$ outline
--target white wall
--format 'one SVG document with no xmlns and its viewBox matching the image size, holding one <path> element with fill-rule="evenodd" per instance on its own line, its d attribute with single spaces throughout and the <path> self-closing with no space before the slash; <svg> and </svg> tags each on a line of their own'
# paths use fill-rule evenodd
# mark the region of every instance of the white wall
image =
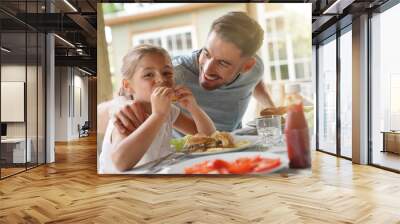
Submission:
<svg viewBox="0 0 400 224">
<path fill-rule="evenodd" d="M 45 156 L 44 155 L 45 146 L 44 137 L 45 132 L 44 127 L 45 123 L 44 118 L 44 93 L 45 93 L 43 80 L 44 76 L 41 66 L 28 66 L 16 64 L 5 64 L 1 66 L 2 81 L 19 82 L 26 82 L 26 108 L 24 104 L 21 112 L 27 115 L 26 121 L 18 122 L 7 122 L 7 137 L 12 138 L 25 138 L 25 134 L 29 140 L 30 144 L 32 159 L 35 163 L 38 157 L 40 163 L 44 163 Z M 0 108 L 4 112 L 13 113 L 12 108 Z M 2 98 L 7 97 L 6 95 L 2 95 Z"/>
<path fill-rule="evenodd" d="M 15 81 L 26 82 L 25 80 L 26 70 L 24 69 L 27 69 L 28 74 L 32 73 L 34 70 L 35 74 L 37 69 L 32 66 L 25 67 L 25 64 L 24 66 L 20 65 L 2 65 L 1 68 L 1 81 Z M 25 137 L 25 122 L 7 122 L 7 136 L 10 137 Z M 33 96 L 33 93 L 31 94 L 28 93 L 27 96 Z M 31 120 L 29 116 L 27 120 Z M 3 111 L 7 108 L 2 108 Z M 32 100 L 27 100 L 30 101 Z"/>
<path fill-rule="evenodd" d="M 82 74 L 78 70 L 74 70 L 74 78 L 73 87 L 71 90 L 73 89 L 71 98 L 74 102 L 71 101 L 71 106 L 74 105 L 71 109 L 71 128 L 69 134 L 71 139 L 78 138 L 79 133 L 78 132 L 78 123 L 81 127 L 85 121 L 88 121 L 88 78 L 80 76 Z"/>
<path fill-rule="evenodd" d="M 68 101 L 69 99 L 68 92 L 69 80 L 68 71 L 69 71 L 68 67 L 56 67 L 55 70 L 55 141 L 68 141 L 68 119 L 69 115 L 68 111 L 69 105 Z"/>
<path fill-rule="evenodd" d="M 2 65 L 1 68 L 1 80 L 4 81 L 20 81 L 25 82 L 26 67 L 21 65 Z M 7 136 L 10 137 L 25 137 L 25 123 L 23 122 L 9 122 L 11 123 L 7 123 Z M 28 66 L 28 72 L 33 68 Z M 3 110 L 7 108 L 1 108 Z"/>
<path fill-rule="evenodd" d="M 87 77 L 83 77 L 81 72 L 79 70 L 68 67 L 56 67 L 56 75 L 55 108 L 55 118 L 56 130 L 55 141 L 67 141 L 79 138 L 78 137 L 78 124 L 83 125 L 88 119 L 88 81 Z M 78 110 L 80 105 L 82 112 Z"/>
</svg>

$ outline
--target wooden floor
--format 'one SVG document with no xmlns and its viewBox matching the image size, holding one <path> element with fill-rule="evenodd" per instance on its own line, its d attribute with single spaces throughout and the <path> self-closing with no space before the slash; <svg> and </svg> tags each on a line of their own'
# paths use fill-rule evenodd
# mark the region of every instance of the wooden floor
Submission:
<svg viewBox="0 0 400 224">
<path fill-rule="evenodd" d="M 26 167 L 25 168 L 25 164 L 18 164 L 17 167 L 2 167 L 0 171 L 1 175 L 1 178 L 4 178 L 18 173 L 28 170 L 26 169 L 31 169 L 37 167 L 37 164 L 35 163 L 27 163 Z"/>
<path fill-rule="evenodd" d="M 67 144 L 58 144 L 56 148 L 56 163 L 39 167 L 0 181 L 0 223 L 149 223 L 375 223 L 400 223 L 400 175 L 368 166 L 352 165 L 350 161 L 336 158 L 322 153 L 313 153 L 313 171 L 286 177 L 279 176 L 253 177 L 246 176 L 240 177 L 170 177 L 105 176 L 98 176 L 96 172 L 96 145 L 95 138 L 91 137 Z"/>
<path fill-rule="evenodd" d="M 373 163 L 379 165 L 393 169 L 398 170 L 400 170 L 400 155 L 390 152 L 382 152 L 377 150 L 373 152 Z"/>
<path fill-rule="evenodd" d="M 25 167 L 21 168 L 23 167 L 19 167 L 15 168 L 1 168 L 1 178 L 2 178 L 18 173 L 26 170 L 26 168 Z"/>
</svg>

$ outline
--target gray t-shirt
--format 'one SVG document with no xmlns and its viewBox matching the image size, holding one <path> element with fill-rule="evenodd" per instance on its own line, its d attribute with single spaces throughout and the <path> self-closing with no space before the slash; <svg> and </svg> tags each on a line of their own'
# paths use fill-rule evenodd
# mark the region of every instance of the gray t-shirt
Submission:
<svg viewBox="0 0 400 224">
<path fill-rule="evenodd" d="M 250 98 L 255 87 L 262 79 L 264 68 L 263 63 L 257 55 L 256 60 L 256 65 L 251 70 L 246 73 L 239 75 L 234 81 L 215 90 L 206 90 L 202 88 L 199 82 L 199 71 L 198 58 L 201 50 L 197 50 L 190 55 L 178 56 L 173 59 L 173 63 L 175 70 L 175 76 L 176 84 L 182 84 L 190 88 L 198 103 L 201 107 L 210 117 L 219 131 L 232 131 L 241 127 L 241 120 L 247 108 Z"/>
</svg>

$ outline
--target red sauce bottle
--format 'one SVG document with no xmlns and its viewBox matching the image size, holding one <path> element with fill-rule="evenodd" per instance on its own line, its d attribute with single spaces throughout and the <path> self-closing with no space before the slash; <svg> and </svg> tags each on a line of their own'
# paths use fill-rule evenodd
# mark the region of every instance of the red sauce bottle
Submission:
<svg viewBox="0 0 400 224">
<path fill-rule="evenodd" d="M 297 169 L 306 168 L 311 168 L 310 144 L 309 129 L 304 115 L 302 97 L 296 92 L 292 93 L 287 96 L 287 116 L 285 126 L 285 134 L 288 154 L 289 160 L 289 167 Z"/>
</svg>

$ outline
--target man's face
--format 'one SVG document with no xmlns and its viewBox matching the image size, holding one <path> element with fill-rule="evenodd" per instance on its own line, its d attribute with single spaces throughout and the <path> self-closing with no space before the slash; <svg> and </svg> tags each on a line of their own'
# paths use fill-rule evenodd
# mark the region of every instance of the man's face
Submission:
<svg viewBox="0 0 400 224">
<path fill-rule="evenodd" d="M 203 48 L 199 57 L 199 80 L 200 84 L 204 89 L 209 90 L 213 90 L 218 88 L 233 81 L 241 70 L 244 63 L 248 58 L 241 56 L 241 50 L 237 46 L 230 42 L 222 39 L 214 32 L 211 32 L 207 40 L 206 46 Z"/>
</svg>

